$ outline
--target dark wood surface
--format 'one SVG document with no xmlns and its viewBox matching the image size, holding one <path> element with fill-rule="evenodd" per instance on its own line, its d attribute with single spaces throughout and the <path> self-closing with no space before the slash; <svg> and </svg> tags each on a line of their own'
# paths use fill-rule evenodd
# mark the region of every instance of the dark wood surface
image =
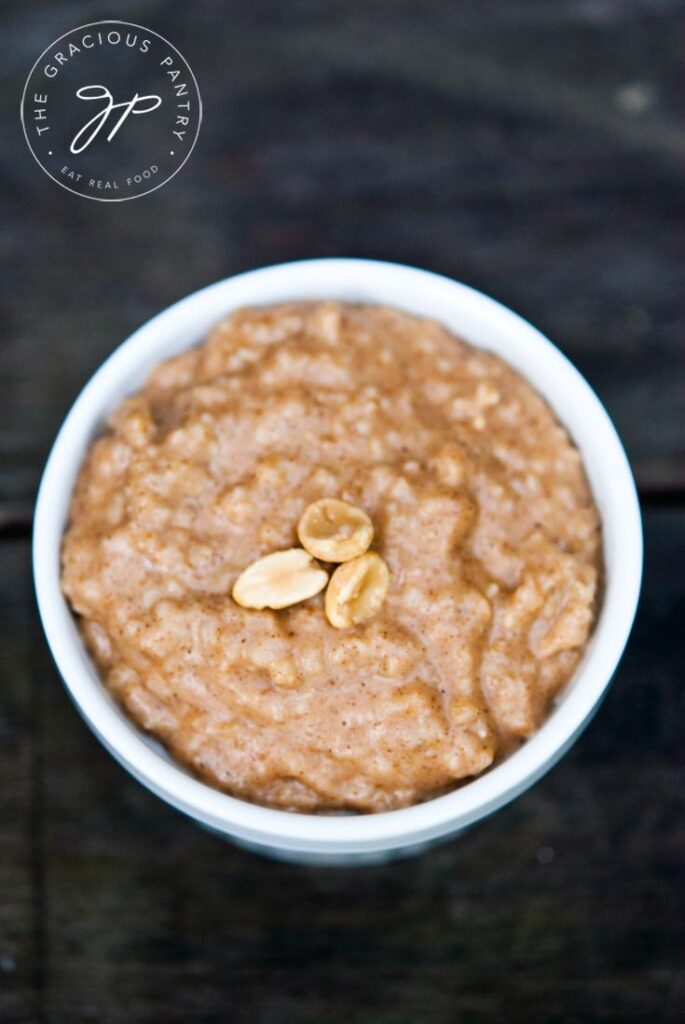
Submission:
<svg viewBox="0 0 685 1024">
<path fill-rule="evenodd" d="M 680 1021 L 685 1001 L 683 899 L 685 839 L 682 752 L 685 584 L 685 406 L 681 85 L 683 3 L 666 0 L 498 0 L 479 4 L 405 0 L 284 0 L 280 3 L 57 3 L 6 1 L 0 11 L 2 145 L 0 149 L 0 316 L 0 1021 L 9 1024 L 219 1024 L 445 1024 L 477 1022 Z M 617 423 L 635 467 L 645 511 L 647 558 L 645 589 L 634 635 L 609 696 L 591 727 L 560 765 L 524 797 L 462 837 L 415 860 L 362 870 L 306 869 L 269 863 L 204 833 L 128 779 L 82 724 L 61 687 L 42 639 L 31 592 L 28 536 L 34 492 L 51 439 L 76 393 L 104 357 L 135 327 L 174 299 L 226 274 L 280 260 L 330 254 L 362 255 L 415 263 L 455 276 L 496 296 L 537 323 L 569 354 L 599 392 Z M 196 70 L 205 103 L 205 122 L 193 158 L 172 183 L 144 199 L 111 207 L 70 196 L 42 174 L 22 141 L 17 107 L 25 76 L 38 53 L 59 33 L 99 17 L 117 17 L 145 24 L 172 39 Z"/>
</svg>

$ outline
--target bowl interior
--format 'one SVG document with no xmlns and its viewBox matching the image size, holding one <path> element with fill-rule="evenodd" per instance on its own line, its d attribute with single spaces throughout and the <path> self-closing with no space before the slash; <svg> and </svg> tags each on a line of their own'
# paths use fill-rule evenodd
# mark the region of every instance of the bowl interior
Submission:
<svg viewBox="0 0 685 1024">
<path fill-rule="evenodd" d="M 143 783 L 183 811 L 213 827 L 252 841 L 312 849 L 380 849 L 399 841 L 421 841 L 469 823 L 496 808 L 526 787 L 560 756 L 587 721 L 611 679 L 632 623 L 639 589 L 642 559 L 640 518 L 632 476 L 619 439 L 603 407 L 579 373 L 551 343 L 520 317 L 473 289 L 430 273 L 397 265 L 358 260 L 318 260 L 266 268 L 217 283 L 177 303 L 144 325 L 108 359 L 82 392 L 61 429 L 46 468 L 36 510 L 34 537 L 34 569 L 39 605 L 48 640 L 61 673 L 78 708 L 108 749 Z M 318 298 L 389 305 L 438 320 L 473 345 L 493 351 L 519 370 L 546 398 L 580 450 L 602 520 L 606 581 L 599 621 L 581 663 L 543 726 L 519 751 L 481 777 L 447 795 L 412 808 L 373 815 L 329 818 L 270 810 L 221 794 L 200 782 L 169 758 L 165 750 L 134 727 L 99 681 L 59 587 L 59 551 L 73 484 L 87 446 L 123 397 L 139 388 L 155 363 L 200 341 L 217 320 L 239 306 Z"/>
</svg>

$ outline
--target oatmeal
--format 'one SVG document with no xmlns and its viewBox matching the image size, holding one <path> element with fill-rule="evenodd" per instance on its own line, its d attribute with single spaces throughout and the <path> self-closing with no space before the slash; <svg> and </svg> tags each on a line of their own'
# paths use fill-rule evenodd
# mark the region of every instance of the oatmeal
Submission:
<svg viewBox="0 0 685 1024">
<path fill-rule="evenodd" d="M 142 390 L 122 403 L 88 453 L 76 486 L 63 547 L 62 585 L 104 682 L 137 724 L 163 742 L 177 759 L 208 783 L 242 798 L 292 811 L 382 811 L 421 801 L 473 778 L 534 733 L 578 663 L 595 620 L 601 571 L 600 523 L 577 450 L 545 402 L 508 364 L 455 338 L 441 325 L 387 308 L 326 303 L 296 303 L 237 311 L 218 324 L 203 344 L 157 366 Z"/>
</svg>

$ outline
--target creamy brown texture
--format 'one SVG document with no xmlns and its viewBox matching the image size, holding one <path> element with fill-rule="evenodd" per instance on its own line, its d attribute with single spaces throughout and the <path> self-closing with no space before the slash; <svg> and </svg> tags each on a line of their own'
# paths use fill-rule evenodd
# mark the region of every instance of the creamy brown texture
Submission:
<svg viewBox="0 0 685 1024">
<path fill-rule="evenodd" d="M 221 322 L 202 345 L 159 365 L 140 392 L 123 403 L 89 453 L 78 479 L 63 548 L 63 586 L 104 680 L 135 721 L 166 744 L 174 756 L 211 784 L 252 801 L 300 811 L 387 810 L 427 798 L 479 773 L 536 730 L 556 693 L 574 671 L 594 621 L 601 564 L 599 522 L 577 450 L 543 399 L 505 362 L 458 340 L 439 324 L 381 307 L 300 303 L 236 312 Z M 392 574 L 386 600 L 373 620 L 350 629 L 336 630 L 324 618 L 323 593 L 282 612 L 246 610 L 231 600 L 231 589 L 242 570 L 259 557 L 296 544 L 296 525 L 307 504 L 323 497 L 341 498 L 365 510 L 375 525 L 374 547 Z"/>
</svg>

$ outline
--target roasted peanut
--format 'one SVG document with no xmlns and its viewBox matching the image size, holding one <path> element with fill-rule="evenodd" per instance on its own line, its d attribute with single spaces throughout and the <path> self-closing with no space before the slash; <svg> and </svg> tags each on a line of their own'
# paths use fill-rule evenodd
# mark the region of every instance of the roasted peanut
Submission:
<svg viewBox="0 0 685 1024">
<path fill-rule="evenodd" d="M 387 566 L 381 557 L 373 552 L 368 552 L 337 567 L 331 577 L 325 596 L 325 610 L 328 620 L 335 628 L 342 629 L 365 622 L 377 613 L 382 605 L 387 593 L 390 575 Z"/>
<path fill-rule="evenodd" d="M 364 511 L 349 503 L 335 498 L 323 498 L 314 502 L 307 507 L 300 518 L 297 529 L 298 536 L 304 548 L 315 557 L 328 562 L 346 562 L 363 554 L 369 547 L 373 538 L 373 524 Z"/>
<path fill-rule="evenodd" d="M 242 607 L 254 609 L 281 609 L 305 600 L 320 592 L 328 581 L 328 574 L 316 563 L 308 552 L 300 548 L 293 548 L 273 553 L 255 561 L 240 575 L 233 588 L 232 597 Z"/>
</svg>

